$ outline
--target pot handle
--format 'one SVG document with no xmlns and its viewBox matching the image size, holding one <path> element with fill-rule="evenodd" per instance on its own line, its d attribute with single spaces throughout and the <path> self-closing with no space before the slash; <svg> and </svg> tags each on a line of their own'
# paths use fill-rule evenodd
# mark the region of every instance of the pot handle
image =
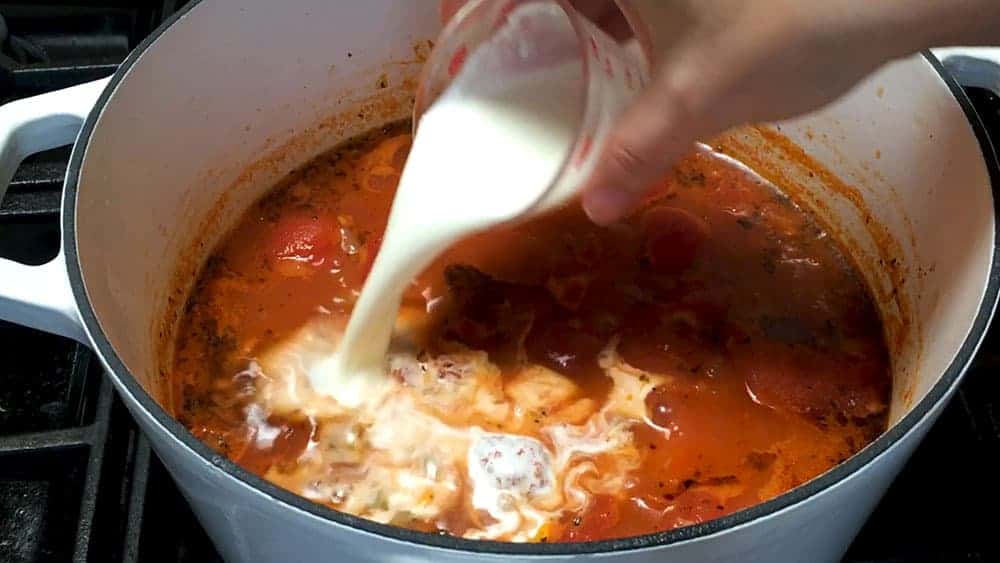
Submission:
<svg viewBox="0 0 1000 563">
<path fill-rule="evenodd" d="M 946 48 L 932 49 L 933 54 L 941 61 L 943 66 L 952 74 L 961 86 L 984 88 L 1000 96 L 1000 48 L 981 47 L 977 48 L 952 47 Z"/>
<path fill-rule="evenodd" d="M 0 106 L 0 202 L 3 197 L 20 163 L 28 156 L 46 150 L 74 143 L 84 121 L 110 80 L 103 79 L 13 102 Z M 40 266 L 29 266 L 0 257 L 0 319 L 87 343 L 87 337 L 80 320 L 67 272 L 64 252 L 60 250 L 59 254 L 51 261 Z"/>
</svg>

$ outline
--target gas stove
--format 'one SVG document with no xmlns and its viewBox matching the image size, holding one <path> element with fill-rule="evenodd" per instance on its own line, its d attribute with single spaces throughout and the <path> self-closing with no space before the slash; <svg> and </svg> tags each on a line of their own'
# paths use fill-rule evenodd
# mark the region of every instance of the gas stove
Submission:
<svg viewBox="0 0 1000 563">
<path fill-rule="evenodd" d="M 67 562 L 210 563 L 222 560 L 116 395 L 92 353 L 80 344 L 0 322 L 0 511 L 0 561 L 14 563 Z M 1000 504 L 1000 386 L 1000 329 L 992 330 L 957 395 L 876 510 L 845 558 L 849 562 L 1000 561 L 1000 546 L 991 519 L 972 515 Z M 0 104 L 110 75 L 132 48 L 188 0 L 36 0 L 21 4 L 0 2 Z M 60 193 L 70 149 L 63 148 L 36 155 L 22 165 L 0 204 L 0 256 L 31 264 L 42 264 L 57 254 Z M 966 89 L 994 138 L 1000 142 L 1000 99 L 972 79 Z"/>
</svg>

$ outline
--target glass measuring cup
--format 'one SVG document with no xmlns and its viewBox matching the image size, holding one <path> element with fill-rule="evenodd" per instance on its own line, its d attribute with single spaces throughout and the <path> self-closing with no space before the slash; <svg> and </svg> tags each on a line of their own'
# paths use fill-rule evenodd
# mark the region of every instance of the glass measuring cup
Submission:
<svg viewBox="0 0 1000 563">
<path fill-rule="evenodd" d="M 615 119 L 649 81 L 650 69 L 648 50 L 639 48 L 639 43 L 620 44 L 573 8 L 569 0 L 472 0 L 462 7 L 443 30 L 424 67 L 417 89 L 414 112 L 414 127 L 418 129 L 420 119 L 463 69 L 466 61 L 484 45 L 500 49 L 485 78 L 496 81 L 516 80 L 525 73 L 543 71 L 568 62 L 579 62 L 581 79 L 575 96 L 567 96 L 565 104 L 573 104 L 576 116 L 575 133 L 559 171 L 550 185 L 527 211 L 540 212 L 562 204 L 572 197 L 591 172 Z M 557 14 L 557 21 L 532 17 L 542 7 L 547 15 Z"/>
</svg>

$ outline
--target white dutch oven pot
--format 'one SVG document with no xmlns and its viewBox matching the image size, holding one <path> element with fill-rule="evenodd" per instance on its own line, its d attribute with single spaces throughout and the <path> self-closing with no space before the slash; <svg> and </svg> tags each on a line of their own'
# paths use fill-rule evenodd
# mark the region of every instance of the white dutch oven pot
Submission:
<svg viewBox="0 0 1000 563">
<path fill-rule="evenodd" d="M 984 334 L 997 298 L 996 226 L 991 181 L 1000 178 L 992 149 L 965 97 L 931 56 L 918 56 L 890 65 L 839 103 L 812 117 L 782 125 L 782 132 L 855 190 L 853 198 L 814 179 L 803 200 L 842 236 L 878 296 L 901 296 L 907 303 L 879 298 L 885 317 L 904 321 L 890 324 L 895 385 L 888 432 L 845 463 L 783 496 L 718 520 L 656 535 L 577 545 L 510 545 L 426 535 L 372 523 L 323 508 L 262 481 L 201 444 L 158 405 L 165 315 L 176 308 L 198 261 L 239 212 L 284 174 L 321 151 L 383 119 L 405 117 L 405 105 L 379 104 L 378 99 L 405 98 L 419 67 L 413 48 L 437 33 L 436 5 L 398 0 L 356 2 L 245 0 L 208 0 L 192 5 L 138 48 L 112 78 L 0 107 L 0 185 L 6 186 L 17 164 L 28 154 L 76 140 L 66 180 L 62 211 L 62 252 L 52 263 L 34 268 L 0 260 L 0 317 L 88 343 L 102 360 L 117 389 L 227 562 L 327 561 L 378 562 L 601 559 L 625 562 L 836 561 L 952 394 Z M 780 159 L 780 151 L 745 134 L 736 144 L 763 161 Z M 791 167 L 788 179 L 806 179 Z M 857 204 L 871 211 L 867 222 Z"/>
</svg>

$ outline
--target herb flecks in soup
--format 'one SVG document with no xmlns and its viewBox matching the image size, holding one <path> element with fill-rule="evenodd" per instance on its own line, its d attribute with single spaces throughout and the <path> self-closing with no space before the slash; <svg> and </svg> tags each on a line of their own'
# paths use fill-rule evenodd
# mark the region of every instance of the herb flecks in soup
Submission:
<svg viewBox="0 0 1000 563">
<path fill-rule="evenodd" d="M 173 369 L 175 413 L 198 438 L 259 475 L 315 502 L 381 522 L 466 537 L 519 541 L 584 541 L 649 533 L 702 522 L 762 502 L 807 481 L 851 456 L 885 429 L 890 377 L 881 324 L 866 287 L 824 231 L 791 201 L 747 170 L 704 147 L 684 160 L 656 191 L 656 197 L 630 219 L 604 229 L 591 224 L 576 206 L 462 241 L 414 281 L 399 314 L 388 362 L 391 388 L 381 400 L 351 410 L 311 390 L 308 373 L 327 369 L 378 246 L 410 140 L 401 124 L 350 142 L 297 172 L 252 208 L 205 265 L 180 325 Z"/>
</svg>

